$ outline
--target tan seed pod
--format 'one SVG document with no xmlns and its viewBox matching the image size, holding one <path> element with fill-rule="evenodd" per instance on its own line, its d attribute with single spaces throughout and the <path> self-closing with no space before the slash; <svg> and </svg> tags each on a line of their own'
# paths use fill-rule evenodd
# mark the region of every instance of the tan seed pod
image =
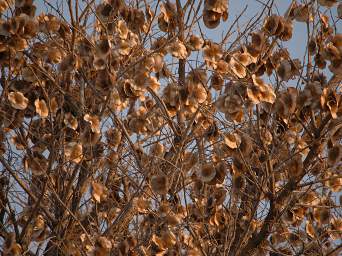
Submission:
<svg viewBox="0 0 342 256">
<path fill-rule="evenodd" d="M 88 122 L 89 124 L 90 122 L 91 129 L 93 133 L 100 133 L 100 121 L 98 116 L 94 115 L 91 115 L 87 114 L 85 115 L 84 116 L 84 120 Z"/>
<path fill-rule="evenodd" d="M 231 58 L 229 62 L 229 66 L 232 72 L 239 78 L 243 78 L 247 76 L 246 68 L 236 60 L 234 59 L 236 58 Z"/>
<path fill-rule="evenodd" d="M 339 3 L 337 9 L 337 13 L 339 18 L 342 19 L 342 3 Z"/>
<path fill-rule="evenodd" d="M 72 114 L 68 112 L 69 113 L 65 113 L 64 118 L 64 124 L 68 127 L 74 130 L 76 130 L 78 126 L 78 124 L 77 120 Z"/>
<path fill-rule="evenodd" d="M 313 225 L 310 221 L 307 220 L 306 223 L 306 228 L 305 226 L 306 234 L 312 238 L 316 237 L 315 236 L 315 231 Z"/>
<path fill-rule="evenodd" d="M 328 224 L 330 219 L 330 213 L 329 209 L 323 208 L 314 208 L 313 215 L 314 220 L 320 225 L 324 224 Z"/>
<path fill-rule="evenodd" d="M 82 160 L 83 156 L 82 147 L 83 149 L 82 145 L 75 142 L 71 142 L 67 144 L 66 143 L 64 150 L 65 155 L 66 159 L 72 161 L 76 163 L 78 163 Z"/>
<path fill-rule="evenodd" d="M 27 108 L 29 100 L 22 94 L 24 93 L 18 92 L 10 92 L 8 95 L 8 100 L 9 100 L 12 107 L 19 110 L 23 110 Z"/>
<path fill-rule="evenodd" d="M 205 10 L 204 8 L 203 13 L 203 21 L 206 27 L 210 29 L 213 29 L 217 27 L 220 23 L 221 14 L 220 13 L 209 10 Z"/>
<path fill-rule="evenodd" d="M 168 48 L 168 52 L 174 57 L 180 59 L 185 59 L 188 55 L 185 45 L 180 41 L 178 39 L 176 40 L 170 44 Z"/>
<path fill-rule="evenodd" d="M 152 190 L 156 193 L 160 195 L 164 195 L 167 194 L 169 188 L 168 177 L 162 174 L 160 175 L 155 175 L 151 178 L 151 182 L 150 182 Z"/>
<path fill-rule="evenodd" d="M 45 100 L 41 99 L 43 100 L 36 99 L 34 103 L 36 111 L 41 118 L 45 118 L 48 117 L 49 111 L 46 103 Z"/>
<path fill-rule="evenodd" d="M 205 41 L 201 38 L 197 36 L 192 34 L 189 39 L 187 43 L 187 45 L 190 49 L 190 50 L 194 51 L 198 51 L 202 49 L 204 42 Z"/>
<path fill-rule="evenodd" d="M 333 166 L 337 163 L 339 163 L 342 159 L 342 147 L 339 145 L 337 145 L 328 150 L 328 164 L 332 166 Z"/>
<path fill-rule="evenodd" d="M 99 203 L 102 201 L 106 200 L 107 196 L 107 188 L 101 184 L 97 182 L 92 182 L 91 187 L 92 188 L 91 193 L 94 200 Z"/>
<path fill-rule="evenodd" d="M 220 74 L 216 73 L 214 73 L 211 78 L 211 87 L 218 91 L 222 89 L 224 83 L 224 79 L 223 78 Z"/>
<path fill-rule="evenodd" d="M 241 142 L 241 137 L 236 133 L 232 133 L 234 134 L 225 134 L 224 137 L 225 146 L 226 144 L 229 148 L 234 149 L 238 148 L 240 146 Z"/>
<path fill-rule="evenodd" d="M 161 233 L 161 238 L 163 243 L 166 247 L 170 248 L 175 245 L 177 240 L 175 235 L 171 230 L 167 229 L 168 230 L 163 230 Z"/>
<path fill-rule="evenodd" d="M 198 176 L 202 181 L 207 183 L 214 179 L 214 178 L 216 174 L 216 170 L 213 164 L 207 163 L 208 164 L 204 164 L 198 171 Z"/>
<path fill-rule="evenodd" d="M 236 174 L 233 176 L 233 180 L 232 183 L 233 187 L 232 187 L 234 192 L 237 193 L 238 193 L 244 190 L 245 186 L 246 186 L 246 182 L 245 178 L 241 175 L 240 174 Z"/>
<path fill-rule="evenodd" d="M 160 143 L 158 142 L 151 146 L 150 153 L 152 155 L 158 157 L 162 157 L 164 155 L 165 151 L 165 150 L 164 146 Z"/>
<path fill-rule="evenodd" d="M 113 146 L 116 147 L 120 144 L 122 138 L 122 134 L 120 130 L 113 128 L 115 129 L 111 129 L 106 132 L 106 138 L 108 143 Z"/>
<path fill-rule="evenodd" d="M 330 8 L 334 6 L 336 4 L 337 4 L 338 1 L 336 0 L 318 0 L 318 3 L 323 6 Z"/>
<path fill-rule="evenodd" d="M 280 22 L 280 20 L 279 16 L 273 15 L 268 17 L 267 17 L 264 23 L 263 27 L 264 31 L 270 35 L 275 35 Z"/>
<path fill-rule="evenodd" d="M 301 175 L 303 171 L 303 163 L 301 157 L 302 156 L 296 156 L 298 157 L 294 157 L 289 163 L 288 166 L 287 166 L 290 179 L 293 178 L 297 177 Z"/>
<path fill-rule="evenodd" d="M 49 61 L 54 64 L 57 64 L 61 62 L 63 57 L 63 56 L 60 50 L 56 49 L 57 48 L 53 48 L 49 50 L 47 56 L 48 61 Z"/>
</svg>

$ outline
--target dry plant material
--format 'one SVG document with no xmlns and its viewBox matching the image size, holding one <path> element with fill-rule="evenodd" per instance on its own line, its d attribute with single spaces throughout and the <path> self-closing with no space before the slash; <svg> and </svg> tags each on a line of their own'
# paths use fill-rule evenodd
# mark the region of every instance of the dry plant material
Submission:
<svg viewBox="0 0 342 256">
<path fill-rule="evenodd" d="M 176 0 L 144 1 L 105 0 L 101 1 L 54 1 L 0 0 L 0 250 L 3 255 L 84 255 L 95 256 L 124 255 L 229 255 L 233 256 L 294 255 L 339 255 L 342 227 L 341 211 L 342 115 L 341 79 L 342 67 L 341 2 L 336 0 L 292 1 L 286 10 L 278 9 L 280 1 L 255 1 L 256 10 L 244 9 L 235 15 L 228 0 L 180 1 Z M 294 33 L 299 25 L 302 33 Z"/>
</svg>

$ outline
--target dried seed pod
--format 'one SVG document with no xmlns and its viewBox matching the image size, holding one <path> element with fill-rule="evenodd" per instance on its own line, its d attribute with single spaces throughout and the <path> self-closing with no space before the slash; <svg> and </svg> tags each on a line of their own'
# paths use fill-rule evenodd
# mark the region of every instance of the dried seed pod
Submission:
<svg viewBox="0 0 342 256">
<path fill-rule="evenodd" d="M 202 181 L 207 183 L 214 179 L 216 174 L 216 170 L 213 164 L 208 163 L 206 164 L 205 164 L 199 169 L 197 174 L 198 176 Z"/>
<path fill-rule="evenodd" d="M 328 154 L 328 164 L 332 166 L 333 166 L 341 161 L 342 161 L 342 146 L 340 145 L 336 145 L 329 149 Z"/>
<path fill-rule="evenodd" d="M 174 57 L 180 59 L 185 59 L 188 55 L 188 54 L 187 50 L 185 46 L 182 42 L 177 39 L 174 42 L 169 45 L 167 49 L 170 54 Z"/>
<path fill-rule="evenodd" d="M 19 92 L 10 92 L 8 96 L 8 100 L 9 100 L 12 107 L 19 110 L 23 110 L 27 108 L 29 100 L 25 97 L 23 93 Z"/>
<path fill-rule="evenodd" d="M 91 187 L 92 188 L 91 192 L 93 199 L 99 203 L 102 201 L 102 203 L 105 199 L 106 201 L 108 189 L 104 186 L 101 184 L 97 182 L 92 182 Z"/>
<path fill-rule="evenodd" d="M 167 194 L 169 187 L 168 177 L 162 174 L 158 175 L 156 175 L 152 176 L 151 181 L 150 183 L 153 191 L 154 192 L 158 194 L 163 195 Z"/>
<path fill-rule="evenodd" d="M 342 3 L 339 3 L 337 9 L 337 13 L 339 18 L 342 19 Z"/>
<path fill-rule="evenodd" d="M 229 148 L 234 149 L 238 148 L 240 146 L 241 142 L 241 137 L 236 133 L 232 133 L 234 134 L 228 134 L 224 135 L 224 139 L 225 145 L 227 145 Z"/>
<path fill-rule="evenodd" d="M 36 99 L 34 103 L 36 110 L 36 111 L 41 118 L 45 118 L 48 117 L 49 111 L 46 103 L 45 100 L 41 99 L 43 100 Z"/>
<path fill-rule="evenodd" d="M 336 4 L 337 4 L 338 1 L 336 0 L 318 0 L 318 3 L 323 6 L 330 8 L 334 6 Z"/>
<path fill-rule="evenodd" d="M 79 163 L 82 159 L 83 158 L 83 154 L 82 149 L 83 149 L 82 145 L 75 142 L 71 142 L 67 144 L 66 143 L 64 150 L 65 155 L 66 159 L 72 161 L 76 163 Z"/>
<path fill-rule="evenodd" d="M 191 34 L 187 43 L 188 48 L 193 51 L 198 51 L 202 49 L 204 42 L 205 41 L 201 38 L 197 36 L 192 34 L 192 36 Z"/>
<path fill-rule="evenodd" d="M 100 120 L 98 116 L 86 114 L 83 119 L 89 123 L 90 123 L 91 128 L 92 132 L 96 133 L 100 133 Z"/>
</svg>

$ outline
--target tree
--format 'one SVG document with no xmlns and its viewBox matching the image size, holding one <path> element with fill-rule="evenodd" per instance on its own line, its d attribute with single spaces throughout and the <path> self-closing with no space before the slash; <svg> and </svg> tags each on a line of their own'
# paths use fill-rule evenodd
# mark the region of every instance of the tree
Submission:
<svg viewBox="0 0 342 256">
<path fill-rule="evenodd" d="M 342 66 L 342 35 L 337 33 L 341 20 L 342 5 L 336 0 L 294 1 L 279 15 L 274 0 L 260 1 L 260 11 L 245 24 L 240 24 L 247 7 L 233 19 L 229 11 L 228 0 L 186 0 L 127 1 L 121 0 L 89 1 L 40 1 L 47 11 L 38 10 L 33 0 L 0 0 L 0 66 L 1 72 L 0 129 L 0 242 L 2 255 L 300 255 L 338 255 L 341 251 L 342 127 L 341 88 Z M 300 22 L 307 26 L 302 42 L 307 46 L 302 60 L 291 57 L 291 42 L 293 30 Z M 219 28 L 223 38 L 209 39 L 208 31 Z"/>
</svg>

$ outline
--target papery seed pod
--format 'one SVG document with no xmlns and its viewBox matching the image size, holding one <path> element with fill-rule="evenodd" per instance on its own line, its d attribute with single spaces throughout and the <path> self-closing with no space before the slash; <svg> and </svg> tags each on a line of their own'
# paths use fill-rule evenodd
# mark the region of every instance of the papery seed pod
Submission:
<svg viewBox="0 0 342 256">
<path fill-rule="evenodd" d="M 337 4 L 338 1 L 336 0 L 318 0 L 318 3 L 323 6 L 331 8 L 332 7 L 336 4 Z"/>
<path fill-rule="evenodd" d="M 101 184 L 97 182 L 92 182 L 91 187 L 91 193 L 94 200 L 99 203 L 102 201 L 106 200 L 107 196 L 107 193 L 108 189 L 104 186 Z"/>
<path fill-rule="evenodd" d="M 232 134 L 228 134 L 224 135 L 224 141 L 227 146 L 232 149 L 235 149 L 239 147 L 241 143 L 241 137 L 236 133 Z"/>
<path fill-rule="evenodd" d="M 339 18 L 342 19 L 342 3 L 339 3 L 337 9 L 337 13 Z"/>
<path fill-rule="evenodd" d="M 164 146 L 160 143 L 155 143 L 157 144 L 152 145 L 150 150 L 150 154 L 156 157 L 160 157 L 164 155 L 165 151 L 165 150 Z"/>
<path fill-rule="evenodd" d="M 167 176 L 160 174 L 162 175 L 154 175 L 151 179 L 151 187 L 153 191 L 154 192 L 158 194 L 163 195 L 167 194 L 169 187 L 168 179 Z"/>
<path fill-rule="evenodd" d="M 216 73 L 214 73 L 211 78 L 211 87 L 218 91 L 222 89 L 224 83 L 224 79 L 223 78 L 220 74 Z"/>
<path fill-rule="evenodd" d="M 168 48 L 168 52 L 174 57 L 180 59 L 184 59 L 186 58 L 188 54 L 185 46 L 182 42 L 177 39 L 172 43 L 170 44 Z"/>
<path fill-rule="evenodd" d="M 342 159 L 342 149 L 341 145 L 337 145 L 333 147 L 328 151 L 328 164 L 332 166 L 333 166 L 337 163 L 339 163 Z"/>
<path fill-rule="evenodd" d="M 234 193 L 239 193 L 244 190 L 246 185 L 246 181 L 244 177 L 243 176 L 239 174 L 235 174 L 233 177 L 232 184 L 232 188 Z"/>
<path fill-rule="evenodd" d="M 90 123 L 91 128 L 92 132 L 96 133 L 100 133 L 100 120 L 98 116 L 86 114 L 83 119 L 87 122 Z"/>
<path fill-rule="evenodd" d="M 272 36 L 275 35 L 280 22 L 280 20 L 279 16 L 273 15 L 268 17 L 267 17 L 264 23 L 263 28 L 267 34 L 272 35 Z"/>
<path fill-rule="evenodd" d="M 202 180 L 204 182 L 209 182 L 214 179 L 216 174 L 216 170 L 213 164 L 207 163 L 208 164 L 204 164 L 198 171 L 197 174 L 201 181 Z"/>
<path fill-rule="evenodd" d="M 45 100 L 41 99 L 43 100 L 36 99 L 34 103 L 36 111 L 41 118 L 44 118 L 48 117 L 49 111 L 49 110 L 45 101 Z"/>
<path fill-rule="evenodd" d="M 76 163 L 78 163 L 82 160 L 83 156 L 83 148 L 81 144 L 77 144 L 76 142 L 71 142 L 66 145 L 64 150 L 65 156 L 68 159 L 66 160 L 70 160 Z"/>
<path fill-rule="evenodd" d="M 191 34 L 187 43 L 188 48 L 193 51 L 198 51 L 202 49 L 204 42 L 205 41 L 201 38 L 197 36 L 192 34 L 192 36 Z"/>
<path fill-rule="evenodd" d="M 290 179 L 296 178 L 297 177 L 301 175 L 303 171 L 303 164 L 302 160 L 300 156 L 296 156 L 298 157 L 294 157 L 287 166 Z"/>
<path fill-rule="evenodd" d="M 8 95 L 8 99 L 12 107 L 19 110 L 23 110 L 27 108 L 29 100 L 22 94 L 24 93 L 18 92 L 10 92 Z"/>
</svg>

